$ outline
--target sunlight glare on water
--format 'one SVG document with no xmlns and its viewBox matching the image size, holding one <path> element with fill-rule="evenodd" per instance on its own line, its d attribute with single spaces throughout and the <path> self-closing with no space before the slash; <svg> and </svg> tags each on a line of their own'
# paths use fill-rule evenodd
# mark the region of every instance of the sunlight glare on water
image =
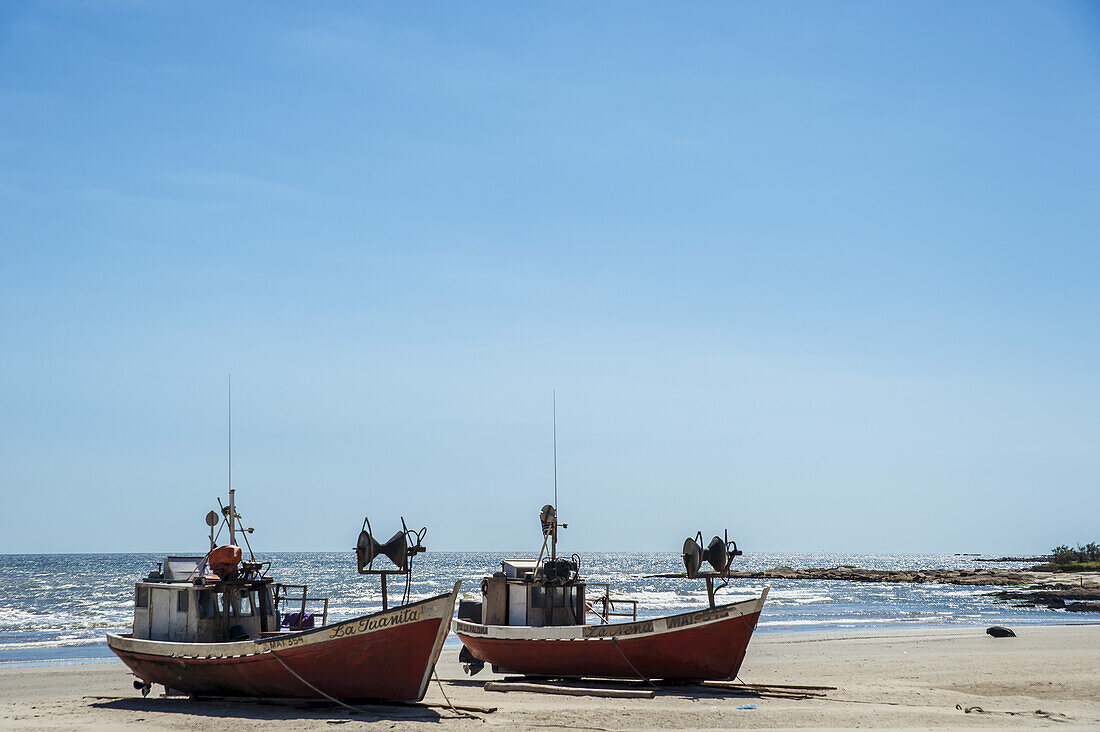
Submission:
<svg viewBox="0 0 1100 732">
<path fill-rule="evenodd" d="M 150 554 L 0 555 L 0 582 L 6 589 L 0 600 L 0 664 L 113 658 L 104 641 L 106 631 L 127 631 L 132 618 L 133 583 L 154 568 L 164 556 Z M 718 595 L 732 600 L 757 595 L 766 584 L 771 588 L 757 632 L 838 629 L 880 628 L 898 625 L 974 625 L 1072 622 L 1081 618 L 1042 608 L 1019 608 L 987 597 L 995 588 L 928 584 L 872 583 L 814 580 L 735 581 Z M 637 600 L 640 619 L 698 609 L 707 604 L 706 589 L 701 581 L 650 576 L 683 570 L 679 554 L 672 553 L 590 553 L 582 556 L 581 573 L 591 583 L 610 583 L 613 598 Z M 329 597 L 330 622 L 381 609 L 381 594 L 377 578 L 357 574 L 352 553 L 281 553 L 258 557 L 272 562 L 271 576 L 284 583 L 309 585 L 310 596 Z M 414 601 L 449 591 L 455 580 L 462 580 L 462 599 L 480 599 L 480 579 L 498 569 L 503 558 L 531 556 L 529 552 L 485 553 L 430 552 L 416 558 L 410 592 Z M 882 570 L 989 567 L 971 557 L 946 555 L 746 554 L 735 561 L 735 569 L 750 571 L 782 566 L 800 568 L 845 565 Z M 391 599 L 396 602 L 404 589 L 403 583 L 390 580 Z M 1011 569 L 1023 564 L 997 564 Z M 591 588 L 589 598 L 603 590 Z M 452 635 L 447 644 L 458 643 Z"/>
</svg>

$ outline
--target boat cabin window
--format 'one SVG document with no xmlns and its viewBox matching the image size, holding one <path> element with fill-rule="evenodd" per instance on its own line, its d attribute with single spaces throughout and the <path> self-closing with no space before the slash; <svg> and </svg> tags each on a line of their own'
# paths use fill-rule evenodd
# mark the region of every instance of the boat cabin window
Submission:
<svg viewBox="0 0 1100 732">
<path fill-rule="evenodd" d="M 213 594 L 210 590 L 203 590 L 198 593 L 197 601 L 198 613 L 198 618 L 209 618 L 214 617 L 215 613 Z"/>
<path fill-rule="evenodd" d="M 239 595 L 238 608 L 238 615 L 244 617 L 249 617 L 253 615 L 253 610 L 254 606 L 251 594 L 246 590 L 242 590 Z"/>
<path fill-rule="evenodd" d="M 189 604 L 189 591 L 186 589 L 177 592 L 177 611 L 185 614 L 188 610 Z"/>
<path fill-rule="evenodd" d="M 252 593 L 248 590 L 228 590 L 222 593 L 217 593 L 219 608 L 222 614 L 234 617 L 252 617 L 255 613 L 256 601 Z"/>
<path fill-rule="evenodd" d="M 564 607 L 565 602 L 564 599 L 564 587 L 551 587 L 553 606 L 556 607 Z"/>
<path fill-rule="evenodd" d="M 266 616 L 274 615 L 275 611 L 273 607 L 270 591 L 266 586 L 259 592 L 260 610 L 260 614 Z"/>
<path fill-rule="evenodd" d="M 545 587 L 537 585 L 531 587 L 530 593 L 530 606 L 536 608 L 544 608 L 546 605 Z"/>
<path fill-rule="evenodd" d="M 141 608 L 147 608 L 149 605 L 149 591 L 147 587 L 139 586 L 136 588 L 135 601 L 135 606 Z"/>
</svg>

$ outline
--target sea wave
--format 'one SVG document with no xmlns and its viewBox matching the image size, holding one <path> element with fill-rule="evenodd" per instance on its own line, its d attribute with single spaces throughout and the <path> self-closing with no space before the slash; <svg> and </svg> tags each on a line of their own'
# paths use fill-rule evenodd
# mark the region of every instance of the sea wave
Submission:
<svg viewBox="0 0 1100 732">
<path fill-rule="evenodd" d="M 0 607 L 0 663 L 37 657 L 50 658 L 72 646 L 103 652 L 104 633 L 131 625 L 134 581 L 148 574 L 164 556 L 148 554 L 112 555 L 0 555 L 0 583 L 6 588 Z M 894 584 L 804 580 L 734 581 L 717 595 L 721 603 L 759 595 L 766 583 L 771 589 L 759 626 L 761 632 L 899 624 L 946 625 L 992 623 L 1068 622 L 1066 614 L 1041 608 L 1018 608 L 994 602 L 988 595 L 992 588 L 928 584 Z M 637 601 L 639 618 L 653 617 L 707 606 L 707 593 L 702 581 L 656 576 L 683 571 L 680 555 L 672 553 L 619 552 L 586 554 L 580 567 L 589 584 L 589 600 L 603 593 L 602 583 L 610 585 L 612 599 Z M 328 597 L 330 622 L 381 609 L 381 588 L 377 580 L 357 574 L 350 553 L 295 553 L 269 555 L 276 579 L 289 584 L 308 584 L 310 597 Z M 408 590 L 414 602 L 448 591 L 456 579 L 462 579 L 461 598 L 478 601 L 482 577 L 499 569 L 502 558 L 527 556 L 526 552 L 468 554 L 430 552 L 417 558 Z M 798 568 L 847 565 L 875 569 L 974 568 L 984 566 L 971 557 L 942 555 L 749 554 L 736 558 L 739 570 L 757 570 L 784 565 Z M 406 586 L 389 582 L 391 604 L 399 601 Z M 320 610 L 320 603 L 311 603 L 310 609 Z"/>
</svg>

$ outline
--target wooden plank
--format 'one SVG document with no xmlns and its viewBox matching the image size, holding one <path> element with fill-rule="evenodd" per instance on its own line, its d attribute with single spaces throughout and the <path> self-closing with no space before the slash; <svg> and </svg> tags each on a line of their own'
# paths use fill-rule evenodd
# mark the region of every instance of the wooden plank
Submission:
<svg viewBox="0 0 1100 732">
<path fill-rule="evenodd" d="M 488 714 L 496 712 L 498 708 L 494 706 L 481 706 L 456 704 L 452 705 L 433 703 L 428 703 L 420 702 L 421 706 L 444 709 L 444 710 L 451 709 L 468 712 Z"/>
<path fill-rule="evenodd" d="M 733 688 L 766 689 L 777 690 L 820 691 L 832 691 L 837 690 L 837 687 L 825 686 L 810 686 L 796 685 L 774 684 L 758 684 L 729 681 L 712 681 L 708 680 L 701 682 L 708 686 L 719 686 Z"/>
<path fill-rule="evenodd" d="M 508 692 L 522 692 L 578 696 L 591 696 L 609 698 L 643 698 L 650 699 L 655 696 L 655 690 L 594 688 L 558 686 L 534 683 L 498 682 L 491 681 L 486 683 L 484 687 L 485 691 Z"/>
</svg>

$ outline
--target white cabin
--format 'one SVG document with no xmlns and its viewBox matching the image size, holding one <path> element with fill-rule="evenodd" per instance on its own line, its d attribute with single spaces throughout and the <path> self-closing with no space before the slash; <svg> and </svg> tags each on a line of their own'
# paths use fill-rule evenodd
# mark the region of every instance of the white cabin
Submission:
<svg viewBox="0 0 1100 732">
<path fill-rule="evenodd" d="M 254 638 L 279 630 L 279 622 L 271 587 L 272 579 L 222 581 L 213 576 L 204 576 L 200 571 L 204 557 L 167 557 L 160 572 L 151 573 L 149 578 L 135 583 L 133 638 L 185 642 L 216 642 Z"/>
<path fill-rule="evenodd" d="M 585 583 L 577 578 L 575 564 L 570 570 L 561 564 L 569 564 L 569 560 L 545 561 L 534 559 L 504 559 L 501 565 L 501 571 L 485 579 L 479 620 L 484 624 L 535 627 L 569 625 L 581 625 L 585 623 Z M 548 566 L 562 569 L 560 574 L 551 579 L 544 573 Z"/>
</svg>

